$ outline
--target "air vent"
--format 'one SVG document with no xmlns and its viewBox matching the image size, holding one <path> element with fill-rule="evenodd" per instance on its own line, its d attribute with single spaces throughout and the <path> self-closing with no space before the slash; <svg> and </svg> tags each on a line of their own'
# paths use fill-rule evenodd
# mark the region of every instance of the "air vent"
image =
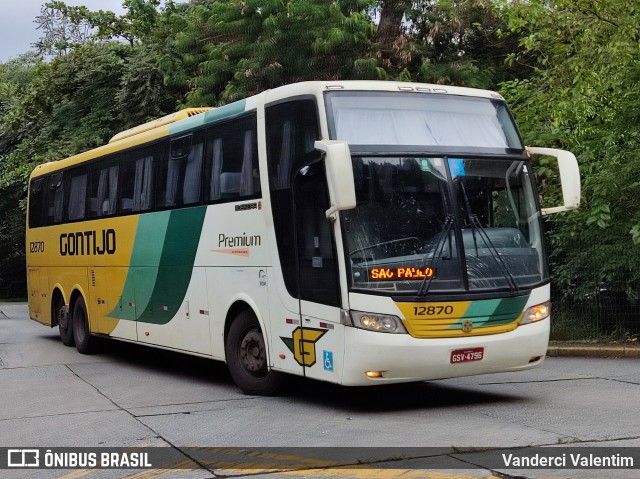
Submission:
<svg viewBox="0 0 640 479">
<path fill-rule="evenodd" d="M 146 123 L 124 131 L 117 134 L 110 139 L 109 143 L 113 143 L 154 129 L 166 125 L 206 112 L 213 108 L 208 107 L 201 108 L 191 108 L 183 110 Z"/>
<path fill-rule="evenodd" d="M 213 108 L 191 108 L 186 110 L 189 117 L 197 115 L 206 112 Z"/>
<path fill-rule="evenodd" d="M 90 273 L 91 281 L 92 288 L 93 287 L 97 286 L 96 285 L 95 270 L 92 269 Z"/>
</svg>

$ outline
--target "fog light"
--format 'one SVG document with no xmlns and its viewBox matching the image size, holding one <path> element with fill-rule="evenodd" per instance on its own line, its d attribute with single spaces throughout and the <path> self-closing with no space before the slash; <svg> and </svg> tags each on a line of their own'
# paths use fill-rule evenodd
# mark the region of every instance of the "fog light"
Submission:
<svg viewBox="0 0 640 479">
<path fill-rule="evenodd" d="M 382 372 L 378 371 L 366 371 L 365 374 L 368 378 L 382 378 Z"/>
</svg>

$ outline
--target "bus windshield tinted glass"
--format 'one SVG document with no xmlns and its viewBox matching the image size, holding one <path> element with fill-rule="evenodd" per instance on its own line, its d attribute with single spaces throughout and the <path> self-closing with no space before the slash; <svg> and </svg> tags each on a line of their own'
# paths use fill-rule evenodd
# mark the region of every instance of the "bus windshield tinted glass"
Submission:
<svg viewBox="0 0 640 479">
<path fill-rule="evenodd" d="M 357 145 L 445 146 L 456 147 L 454 152 L 466 148 L 522 149 L 523 146 L 505 102 L 486 98 L 468 97 L 429 93 L 385 92 L 329 92 L 326 96 L 331 138 L 346 141 L 352 146 Z"/>
<path fill-rule="evenodd" d="M 501 160 L 404 157 L 354 157 L 354 177 L 356 185 L 357 207 L 341 213 L 350 262 L 352 288 L 411 293 L 461 292 L 472 290 L 514 290 L 535 286 L 547 279 L 542 243 L 540 219 L 528 166 L 524 161 Z"/>
</svg>

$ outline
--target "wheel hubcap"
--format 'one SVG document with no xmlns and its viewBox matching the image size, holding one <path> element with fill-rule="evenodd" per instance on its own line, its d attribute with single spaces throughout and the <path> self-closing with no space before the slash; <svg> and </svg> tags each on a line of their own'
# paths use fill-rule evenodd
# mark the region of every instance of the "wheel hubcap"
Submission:
<svg viewBox="0 0 640 479">
<path fill-rule="evenodd" d="M 254 375 L 263 375 L 267 372 L 266 363 L 266 357 L 264 344 L 262 336 L 259 330 L 255 329 L 251 329 L 244 337 L 240 346 L 240 357 L 241 363 L 244 369 Z"/>
</svg>

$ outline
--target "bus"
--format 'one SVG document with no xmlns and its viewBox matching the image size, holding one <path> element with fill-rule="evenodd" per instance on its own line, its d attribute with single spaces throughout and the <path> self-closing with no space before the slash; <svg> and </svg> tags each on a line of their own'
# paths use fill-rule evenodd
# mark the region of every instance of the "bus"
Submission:
<svg viewBox="0 0 640 479">
<path fill-rule="evenodd" d="M 117 134 L 105 145 L 69 158 L 37 166 L 30 177 L 26 239 L 30 318 L 58 330 L 62 343 L 89 354 L 101 336 L 225 361 L 235 383 L 246 394 L 275 394 L 286 373 L 351 386 L 419 381 L 530 369 L 543 363 L 550 331 L 550 287 L 541 215 L 577 208 L 580 200 L 580 177 L 575 155 L 563 150 L 525 147 L 504 99 L 496 92 L 448 86 L 399 82 L 359 81 L 313 81 L 282 86 L 218 108 L 187 109 Z M 541 210 L 531 159 L 537 153 L 557 159 L 563 205 Z"/>
</svg>

